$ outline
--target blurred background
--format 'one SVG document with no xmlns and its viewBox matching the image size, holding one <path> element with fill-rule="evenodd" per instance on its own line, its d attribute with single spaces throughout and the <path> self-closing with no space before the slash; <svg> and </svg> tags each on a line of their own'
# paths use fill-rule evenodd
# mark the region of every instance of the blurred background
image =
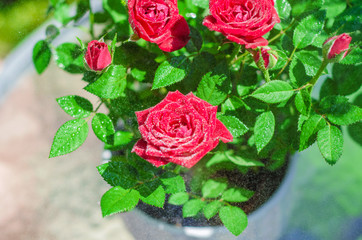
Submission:
<svg viewBox="0 0 362 240">
<path fill-rule="evenodd" d="M 70 119 L 58 106 L 55 99 L 61 96 L 75 94 L 92 99 L 82 88 L 84 84 L 81 80 L 81 75 L 71 75 L 57 68 L 54 63 L 40 76 L 36 74 L 32 64 L 32 48 L 37 40 L 44 38 L 46 22 L 52 21 L 52 15 L 47 14 L 49 0 L 0 0 L 0 205 L 2 209 L 0 216 L 0 240 L 59 240 L 134 239 L 125 228 L 122 218 L 118 215 L 102 218 L 99 203 L 101 197 L 108 187 L 97 172 L 96 168 L 101 162 L 103 146 L 91 133 L 81 149 L 62 157 L 47 159 L 53 136 L 61 124 Z M 326 164 L 315 145 L 301 153 L 298 160 L 297 172 L 292 184 L 293 214 L 287 225 L 287 229 L 281 240 L 313 240 L 317 239 L 340 240 L 362 240 L 362 148 L 350 138 L 347 130 L 343 128 L 345 137 L 344 152 L 339 162 L 333 167 Z M 78 27 L 74 27 L 69 30 L 61 29 L 60 41 L 76 42 L 75 35 L 87 41 L 91 39 Z M 352 102 L 362 89 L 352 97 Z M 361 134 L 357 134 L 360 142 L 362 138 Z"/>
</svg>

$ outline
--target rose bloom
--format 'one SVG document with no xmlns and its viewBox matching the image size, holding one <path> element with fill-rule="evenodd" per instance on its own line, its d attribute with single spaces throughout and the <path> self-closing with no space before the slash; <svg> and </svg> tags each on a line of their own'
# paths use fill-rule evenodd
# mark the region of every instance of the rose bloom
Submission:
<svg viewBox="0 0 362 240">
<path fill-rule="evenodd" d="M 92 40 L 88 45 L 87 51 L 85 57 L 86 63 L 88 64 L 89 68 L 95 71 L 100 71 L 107 67 L 107 66 L 111 64 L 112 60 L 112 58 L 108 48 L 108 45 L 106 43 L 97 41 L 98 40 Z"/>
<path fill-rule="evenodd" d="M 196 164 L 204 156 L 218 145 L 219 141 L 230 142 L 234 139 L 231 134 L 221 121 L 216 118 L 217 106 L 212 105 L 190 93 L 186 96 L 177 91 L 175 92 L 169 92 L 165 99 L 155 106 L 142 111 L 136 112 L 140 132 L 142 137 L 131 150 L 141 157 L 157 167 L 167 164 L 170 162 L 190 168 Z"/>
<path fill-rule="evenodd" d="M 128 0 L 129 21 L 133 29 L 138 36 L 143 39 L 150 42 L 156 43 L 160 49 L 167 52 L 171 52 L 183 48 L 189 40 L 190 31 L 187 23 L 183 16 L 179 15 L 177 4 L 177 0 Z"/>
<path fill-rule="evenodd" d="M 323 45 L 324 45 L 323 49 L 327 58 L 330 59 L 336 58 L 335 57 L 340 54 L 344 54 L 340 57 L 343 58 L 339 60 L 341 60 L 348 54 L 349 46 L 352 39 L 348 34 L 344 33 L 343 34 L 336 36 L 330 38 L 325 41 Z"/>
<path fill-rule="evenodd" d="M 262 37 L 273 28 L 275 24 L 281 22 L 275 8 L 273 0 L 210 0 L 210 12 L 211 14 L 204 19 L 203 24 L 211 30 L 220 32 L 230 40 L 239 44 L 243 45 L 247 48 L 255 48 L 259 46 L 264 46 L 268 45 L 268 41 Z"/>
</svg>

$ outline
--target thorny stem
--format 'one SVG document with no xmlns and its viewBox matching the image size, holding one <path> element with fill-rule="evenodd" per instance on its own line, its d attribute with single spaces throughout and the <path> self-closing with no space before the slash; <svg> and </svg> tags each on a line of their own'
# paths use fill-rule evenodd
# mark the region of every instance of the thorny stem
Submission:
<svg viewBox="0 0 362 240">
<path fill-rule="evenodd" d="M 275 78 L 276 79 L 280 76 L 289 64 L 291 61 L 296 51 L 298 46 L 296 46 L 293 50 L 289 58 L 288 59 L 287 63 L 286 63 L 280 71 Z"/>
<path fill-rule="evenodd" d="M 312 85 L 312 88 L 310 88 L 310 92 L 312 91 L 313 87 L 316 83 L 322 74 L 323 74 L 324 70 L 328 64 L 328 61 L 324 60 L 323 61 L 317 73 L 309 82 L 310 85 Z"/>
<path fill-rule="evenodd" d="M 284 30 L 282 29 L 279 34 L 278 34 L 269 40 L 269 44 L 270 43 L 274 41 L 286 33 L 294 24 L 296 22 L 294 18 L 292 21 Z"/>
</svg>

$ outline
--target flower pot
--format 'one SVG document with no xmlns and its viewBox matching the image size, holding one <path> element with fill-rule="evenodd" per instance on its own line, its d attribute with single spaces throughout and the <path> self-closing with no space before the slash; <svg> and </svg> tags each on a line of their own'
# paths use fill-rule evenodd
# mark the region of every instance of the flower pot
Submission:
<svg viewBox="0 0 362 240">
<path fill-rule="evenodd" d="M 137 240 L 160 239 L 173 239 L 177 240 L 192 239 L 208 239 L 212 240 L 235 239 L 262 239 L 275 240 L 280 238 L 291 214 L 291 204 L 289 191 L 295 174 L 295 168 L 297 155 L 292 156 L 287 168 L 286 173 L 279 187 L 266 202 L 257 209 L 248 215 L 248 226 L 242 234 L 237 237 L 233 235 L 223 226 L 208 226 L 204 227 L 192 226 L 180 226 L 172 225 L 160 220 L 153 218 L 138 208 L 134 209 L 133 211 L 121 214 L 122 217 L 129 231 Z"/>
</svg>

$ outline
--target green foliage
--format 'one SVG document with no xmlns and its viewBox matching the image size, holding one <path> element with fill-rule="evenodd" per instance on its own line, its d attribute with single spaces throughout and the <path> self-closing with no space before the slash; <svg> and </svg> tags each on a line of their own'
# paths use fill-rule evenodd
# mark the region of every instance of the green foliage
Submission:
<svg viewBox="0 0 362 240">
<path fill-rule="evenodd" d="M 35 45 L 33 51 L 33 60 L 36 71 L 40 74 L 46 69 L 50 62 L 51 56 L 51 51 L 49 47 L 48 42 L 43 40 L 39 40 Z"/>
<path fill-rule="evenodd" d="M 258 152 L 259 152 L 269 143 L 272 138 L 274 134 L 275 124 L 275 118 L 273 112 L 270 111 L 262 113 L 257 119 L 254 128 L 255 137 L 255 141 Z"/>
<path fill-rule="evenodd" d="M 190 200 L 184 204 L 182 209 L 183 215 L 184 218 L 189 217 L 193 217 L 197 215 L 203 207 L 205 203 L 200 199 L 194 199 Z"/>
<path fill-rule="evenodd" d="M 94 95 L 99 105 L 94 108 L 91 102 L 85 98 L 75 95 L 66 96 L 57 99 L 59 106 L 74 119 L 65 123 L 56 133 L 49 157 L 66 154 L 78 148 L 86 140 L 89 123 L 100 142 L 114 154 L 110 162 L 98 166 L 98 171 L 105 181 L 113 187 L 102 196 L 101 205 L 103 216 L 131 210 L 141 201 L 154 207 L 163 208 L 165 204 L 182 205 L 183 217 L 200 217 L 202 213 L 208 219 L 219 216 L 223 224 L 235 235 L 240 235 L 247 225 L 247 219 L 243 209 L 247 201 L 254 201 L 253 192 L 236 184 L 229 174 L 253 175 L 263 171 L 274 171 L 285 165 L 289 155 L 307 148 L 317 141 L 321 154 L 329 164 L 335 164 L 342 154 L 343 144 L 341 125 L 347 125 L 348 132 L 357 143 L 361 144 L 362 114 L 360 96 L 353 103 L 348 99 L 357 95 L 361 85 L 361 25 L 360 16 L 361 8 L 356 1 L 330 0 L 275 0 L 275 7 L 282 21 L 263 37 L 269 40 L 269 47 L 278 54 L 278 62 L 273 69 L 258 69 L 253 58 L 253 50 L 231 41 L 222 34 L 211 31 L 201 24 L 208 13 L 209 0 L 187 0 L 178 2 L 179 14 L 184 17 L 190 29 L 189 41 L 185 47 L 171 53 L 163 52 L 156 43 L 146 41 L 143 34 L 132 34 L 132 25 L 128 18 L 127 1 L 111 0 L 102 0 L 102 10 L 94 13 L 88 0 L 76 0 L 73 8 L 64 0 L 51 0 L 48 12 L 61 22 L 62 27 L 58 24 L 48 26 L 45 38 L 36 44 L 33 51 L 33 62 L 38 73 L 42 73 L 47 67 L 53 54 L 56 65 L 69 73 L 81 73 L 85 90 Z M 172 123 L 163 125 L 167 108 L 159 113 L 160 122 L 155 122 L 151 132 L 146 135 L 144 129 L 139 129 L 139 123 L 150 118 L 136 112 L 152 109 L 171 91 L 177 90 L 185 94 L 191 93 L 218 108 L 217 117 L 233 136 L 233 142 L 225 143 L 214 139 L 218 129 L 194 139 L 195 133 L 199 134 L 198 119 L 172 119 Z M 182 155 L 186 159 L 198 151 L 198 143 L 205 143 L 210 152 L 202 152 L 203 158 L 190 169 L 171 163 L 156 168 L 149 162 L 168 159 L 158 153 L 166 151 L 169 155 L 178 154 L 180 145 L 161 139 L 166 135 L 171 137 L 175 135 L 182 147 L 195 149 Z M 91 40 L 104 40 L 112 54 L 112 63 L 101 71 L 90 71 L 84 62 L 85 43 Z M 325 39 L 347 32 L 353 39 L 348 54 L 343 60 L 329 64 L 322 56 Z M 79 25 L 78 21 L 89 16 L 89 22 L 83 30 L 89 33 L 90 39 L 78 39 L 80 45 L 65 42 L 53 47 L 54 41 L 65 28 Z M 210 126 L 214 126 L 215 118 L 201 112 L 207 109 L 201 109 L 186 101 L 191 113 L 201 116 Z M 145 160 L 133 152 L 133 148 L 138 140 L 140 144 L 148 142 L 144 154 L 155 153 L 154 159 Z M 180 139 L 178 132 L 164 132 L 162 127 L 171 128 L 188 127 L 190 135 Z M 170 150 L 160 146 L 155 150 L 148 145 L 158 141 L 171 145 Z M 315 92 L 318 81 L 324 81 L 317 97 Z M 103 107 L 107 108 L 106 114 L 98 112 Z M 178 36 L 171 31 L 175 42 Z M 149 129 L 148 122 L 143 127 Z"/>
<path fill-rule="evenodd" d="M 300 48 L 304 48 L 308 46 L 313 43 L 322 30 L 324 25 L 325 15 L 325 11 L 319 11 L 302 19 L 301 21 L 296 28 L 294 32 L 293 39 L 293 43 L 295 47 Z"/>
<path fill-rule="evenodd" d="M 251 191 L 243 188 L 230 188 L 222 194 L 222 199 L 229 202 L 244 202 L 249 200 L 254 194 L 255 193 Z"/>
<path fill-rule="evenodd" d="M 98 113 L 93 117 L 92 122 L 92 128 L 95 134 L 101 141 L 112 145 L 114 141 L 114 137 L 115 131 L 112 121 L 108 116 L 102 113 Z"/>
<path fill-rule="evenodd" d="M 243 135 L 248 131 L 248 127 L 240 121 L 237 117 L 233 116 L 222 115 L 217 118 L 228 128 L 228 129 L 235 138 L 239 137 Z"/>
<path fill-rule="evenodd" d="M 264 84 L 251 94 L 251 96 L 260 100 L 264 101 L 264 102 L 273 104 L 274 103 L 279 103 L 285 101 L 287 101 L 294 93 L 293 88 L 287 83 L 280 80 L 276 80 Z"/>
<path fill-rule="evenodd" d="M 362 120 L 362 108 L 349 103 L 347 98 L 342 96 L 327 96 L 321 100 L 319 107 L 321 112 L 327 116 L 328 120 L 335 124 L 340 125 L 349 125 L 357 122 Z"/>
<path fill-rule="evenodd" d="M 204 182 L 202 189 L 202 193 L 203 197 L 208 198 L 216 198 L 223 193 L 223 191 L 227 188 L 227 184 L 224 182 L 218 181 L 213 179 L 209 179 L 205 184 Z"/>
<path fill-rule="evenodd" d="M 122 187 L 116 186 L 107 191 L 102 197 L 101 200 L 101 208 L 103 217 L 117 213 L 122 212 L 128 211 L 132 209 L 136 206 L 139 201 L 140 195 L 136 190 L 130 189 L 123 189 Z"/>
<path fill-rule="evenodd" d="M 228 94 L 230 90 L 230 73 L 225 65 L 225 62 L 222 62 L 216 66 L 212 71 L 207 73 L 202 79 L 197 89 L 197 96 L 213 105 L 217 105 L 221 103 L 226 99 Z"/>
<path fill-rule="evenodd" d="M 93 94 L 101 98 L 105 98 L 112 99 L 122 96 L 127 84 L 126 75 L 126 70 L 123 66 L 119 65 L 112 65 L 102 74 L 93 82 L 86 86 L 84 89 Z"/>
<path fill-rule="evenodd" d="M 318 131 L 318 135 L 317 140 L 319 148 L 322 154 L 325 159 L 329 164 L 334 165 L 340 157 L 342 155 L 343 147 L 343 139 L 342 132 L 336 127 L 331 125 L 327 125 L 322 129 Z"/>
<path fill-rule="evenodd" d="M 90 115 L 93 111 L 93 107 L 92 103 L 88 100 L 82 97 L 75 95 L 71 95 L 69 96 L 61 97 L 56 99 L 59 105 L 66 113 L 75 118 L 85 118 L 90 116 Z"/>
<path fill-rule="evenodd" d="M 229 231 L 236 236 L 240 235 L 243 230 L 247 227 L 248 222 L 247 220 L 247 216 L 240 208 L 232 206 L 223 206 L 219 211 L 219 215 L 222 222 Z"/>
<path fill-rule="evenodd" d="M 189 199 L 189 195 L 185 192 L 178 192 L 180 193 L 175 193 L 171 195 L 168 201 L 169 204 L 176 205 L 182 205 L 186 203 Z"/>
<path fill-rule="evenodd" d="M 55 56 L 55 62 L 57 63 L 58 67 L 70 73 L 83 73 L 84 71 L 84 65 L 83 61 L 84 55 L 81 49 L 78 45 L 71 43 L 63 43 L 56 48 L 55 51 L 54 58 Z"/>
<path fill-rule="evenodd" d="M 81 146 L 87 138 L 88 132 L 88 127 L 87 122 L 83 119 L 76 119 L 67 122 L 60 127 L 55 135 L 51 148 L 49 157 L 51 158 L 69 153 L 75 150 Z"/>
<path fill-rule="evenodd" d="M 183 80 L 186 76 L 188 74 L 190 62 L 188 58 L 184 56 L 177 56 L 179 57 L 174 57 L 169 60 L 171 61 L 166 61 L 161 64 L 156 71 L 155 76 L 155 77 L 152 89 L 157 89 L 159 88 L 168 86 Z"/>
</svg>

